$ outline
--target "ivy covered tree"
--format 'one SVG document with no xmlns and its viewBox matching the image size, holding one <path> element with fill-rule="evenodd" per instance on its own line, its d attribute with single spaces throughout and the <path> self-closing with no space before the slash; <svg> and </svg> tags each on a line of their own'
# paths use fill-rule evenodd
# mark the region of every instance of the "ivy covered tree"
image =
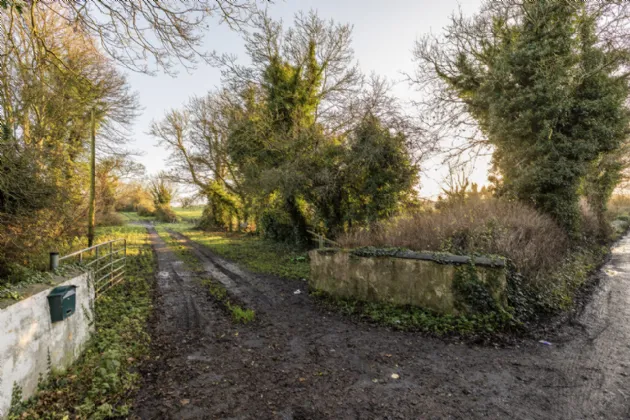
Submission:
<svg viewBox="0 0 630 420">
<path fill-rule="evenodd" d="M 456 103 L 473 119 L 493 150 L 493 164 L 498 176 L 498 193 L 530 203 L 552 216 L 572 234 L 578 234 L 580 226 L 579 198 L 582 184 L 588 180 L 599 193 L 590 195 L 596 210 L 601 214 L 617 178 L 610 173 L 591 176 L 594 171 L 619 171 L 612 165 L 605 165 L 627 140 L 628 111 L 625 103 L 628 97 L 628 72 L 623 70 L 628 63 L 628 52 L 623 45 L 615 47 L 601 43 L 596 35 L 597 23 L 607 9 L 592 9 L 583 4 L 539 0 L 532 2 L 508 2 L 503 7 L 488 3 L 481 14 L 472 19 L 454 18 L 446 42 L 424 38 L 416 44 L 415 55 L 420 66 L 414 81 L 427 85 L 432 75 L 444 97 Z M 443 114 L 446 119 L 456 120 L 457 108 Z"/>
<path fill-rule="evenodd" d="M 249 40 L 248 47 L 255 66 L 243 75 L 259 75 L 246 83 L 242 115 L 248 115 L 237 124 L 229 139 L 230 156 L 242 171 L 248 184 L 256 186 L 256 190 L 263 193 L 260 201 L 278 205 L 273 217 L 268 211 L 264 220 L 276 226 L 282 224 L 272 220 L 286 214 L 291 227 L 293 240 L 299 243 L 308 243 L 308 228 L 318 224 L 329 234 L 334 236 L 353 224 L 365 224 L 390 215 L 398 206 L 403 196 L 412 189 L 417 169 L 411 162 L 407 139 L 401 134 L 392 135 L 387 127 L 382 127 L 376 116 L 355 111 L 360 108 L 349 96 L 364 91 L 364 82 L 353 61 L 349 42 L 350 27 L 320 20 L 314 13 L 296 16 L 295 26 L 284 33 L 280 25 L 264 16 L 259 23 L 261 31 Z M 349 121 L 332 110 L 346 109 L 355 107 L 354 119 Z M 371 96 L 377 102 L 383 96 Z M 233 78 L 227 81 L 239 85 Z"/>
<path fill-rule="evenodd" d="M 343 140 L 332 143 L 315 157 L 312 164 L 313 183 L 306 195 L 315 205 L 318 217 L 328 233 L 335 236 L 353 227 L 368 226 L 380 220 L 387 219 L 395 214 L 403 203 L 411 202 L 415 196 L 414 186 L 417 185 L 419 167 L 414 163 L 409 151 L 408 139 L 403 133 L 394 132 L 371 113 L 367 114 L 359 120 L 356 126 Z"/>
<path fill-rule="evenodd" d="M 414 164 L 409 153 L 408 139 L 402 132 L 392 133 L 388 127 L 382 125 L 381 121 L 369 113 L 361 122 L 351 135 L 348 143 L 349 147 L 346 157 L 347 163 L 349 198 L 349 212 L 348 219 L 350 223 L 371 224 L 379 220 L 385 219 L 394 215 L 400 203 L 409 201 L 415 195 L 413 187 L 417 184 L 419 168 Z"/>
<path fill-rule="evenodd" d="M 207 113 L 207 118 L 192 121 L 190 106 L 176 120 L 186 120 L 185 129 L 175 129 L 174 114 L 154 126 L 153 132 L 162 142 L 166 139 L 173 153 L 173 169 L 178 168 L 203 191 L 212 186 L 205 214 L 217 214 L 217 208 L 235 209 L 237 216 L 254 215 L 259 229 L 271 238 L 303 244 L 309 243 L 308 228 L 315 228 L 333 236 L 351 227 L 366 225 L 393 214 L 404 200 L 413 195 L 413 186 L 417 179 L 417 168 L 411 155 L 411 139 L 403 130 L 408 124 L 394 101 L 387 94 L 387 85 L 382 79 L 372 78 L 368 83 L 358 71 L 352 55 L 350 26 L 322 20 L 314 12 L 297 15 L 293 27 L 287 29 L 263 14 L 252 23 L 256 31 L 245 37 L 246 47 L 252 62 L 250 67 L 239 66 L 232 56 L 215 56 L 215 61 L 224 71 L 224 86 L 219 96 L 211 100 L 221 112 Z M 212 138 L 220 139 L 219 143 L 195 143 L 196 131 L 211 126 Z M 235 214 L 227 213 L 227 219 L 232 220 Z"/>
</svg>

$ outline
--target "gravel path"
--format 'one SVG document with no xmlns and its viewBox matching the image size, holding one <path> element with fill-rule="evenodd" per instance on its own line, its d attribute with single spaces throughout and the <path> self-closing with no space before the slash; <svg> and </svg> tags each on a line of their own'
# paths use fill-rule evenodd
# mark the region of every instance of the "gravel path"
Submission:
<svg viewBox="0 0 630 420">
<path fill-rule="evenodd" d="M 630 237 L 624 238 L 615 249 L 611 261 L 602 269 L 601 280 L 592 300 L 578 316 L 551 337 L 539 337 L 552 342 L 550 347 L 533 340 L 525 340 L 511 346 L 479 346 L 396 331 L 365 323 L 358 323 L 318 306 L 307 293 L 306 283 L 250 273 L 198 244 L 187 241 L 204 269 L 193 273 L 172 253 L 153 229 L 149 228 L 159 266 L 157 307 L 152 327 L 154 359 L 142 372 L 145 383 L 136 403 L 135 416 L 150 419 L 569 419 L 630 419 Z M 256 311 L 256 321 L 246 325 L 235 324 L 224 310 L 207 295 L 199 280 L 209 277 L 223 283 L 234 298 Z M 186 238 L 173 232 L 177 239 Z"/>
</svg>

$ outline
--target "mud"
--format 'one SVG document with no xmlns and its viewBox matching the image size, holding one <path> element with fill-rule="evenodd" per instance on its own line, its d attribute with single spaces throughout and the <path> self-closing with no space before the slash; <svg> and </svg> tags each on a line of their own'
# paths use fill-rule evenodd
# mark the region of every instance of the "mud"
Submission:
<svg viewBox="0 0 630 420">
<path fill-rule="evenodd" d="M 603 268 L 594 295 L 582 312 L 551 335 L 516 342 L 510 345 L 476 345 L 392 330 L 352 320 L 322 308 L 308 295 L 306 282 L 250 273 L 197 244 L 188 242 L 203 265 L 203 272 L 191 272 L 166 246 L 152 228 L 149 233 L 159 262 L 157 310 L 152 324 L 153 360 L 143 368 L 144 386 L 138 397 L 133 416 L 149 419 L 571 419 L 630 419 L 630 238 L 624 238 L 614 250 L 612 260 Z M 198 280 L 209 277 L 223 283 L 231 295 L 256 311 L 256 321 L 246 325 L 235 324 L 221 307 L 210 298 Z M 538 340 L 550 341 L 551 345 L 540 344 Z"/>
</svg>

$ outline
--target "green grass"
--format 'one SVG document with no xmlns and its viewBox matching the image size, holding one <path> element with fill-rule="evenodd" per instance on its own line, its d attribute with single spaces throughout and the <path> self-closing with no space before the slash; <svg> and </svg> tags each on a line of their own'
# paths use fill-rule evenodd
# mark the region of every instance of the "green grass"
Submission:
<svg viewBox="0 0 630 420">
<path fill-rule="evenodd" d="M 26 402 L 14 402 L 9 419 L 28 418 L 80 418 L 101 419 L 127 416 L 140 382 L 136 365 L 148 355 L 150 340 L 146 330 L 147 320 L 152 310 L 152 290 L 154 270 L 154 256 L 147 241 L 146 229 L 138 226 L 124 226 L 97 229 L 97 241 L 102 241 L 117 238 L 126 238 L 128 242 L 128 256 L 125 280 L 110 289 L 95 302 L 95 331 L 80 359 L 64 372 L 51 371 L 47 379 L 40 383 L 37 395 Z"/>
<path fill-rule="evenodd" d="M 232 304 L 228 301 L 225 303 L 227 308 L 232 314 L 233 320 L 238 323 L 242 323 L 245 324 L 251 322 L 255 319 L 255 312 L 250 309 L 244 309 L 238 305 Z"/>
<path fill-rule="evenodd" d="M 199 219 L 201 216 L 204 208 L 203 204 L 198 206 L 192 206 L 185 208 L 173 208 L 173 210 L 177 215 L 177 216 L 181 218 L 190 220 L 191 219 Z"/>
<path fill-rule="evenodd" d="M 155 220 L 155 216 L 141 216 L 136 212 L 120 212 L 120 214 L 124 216 L 124 218 L 128 221 L 151 221 Z"/>
<path fill-rule="evenodd" d="M 495 313 L 463 315 L 442 315 L 417 307 L 396 305 L 377 302 L 366 302 L 348 298 L 337 298 L 319 290 L 310 294 L 331 310 L 337 310 L 346 315 L 353 316 L 400 330 L 411 331 L 420 331 L 436 335 L 458 334 L 459 335 L 488 334 L 506 330 L 520 328 L 519 323 L 515 321 L 506 313 Z"/>
<path fill-rule="evenodd" d="M 166 225 L 168 228 L 182 233 L 194 241 L 207 247 L 218 254 L 233 261 L 243 265 L 253 272 L 267 274 L 271 274 L 291 279 L 308 279 L 310 271 L 308 256 L 306 252 L 297 250 L 289 245 L 264 240 L 258 237 L 243 233 L 207 232 L 193 229 L 191 224 L 182 223 Z"/>
<path fill-rule="evenodd" d="M 171 228 L 172 224 L 157 224 L 155 227 L 158 234 L 165 242 L 170 249 L 175 253 L 178 258 L 182 260 L 187 268 L 193 271 L 203 271 L 203 265 L 193 253 L 191 249 L 184 240 L 182 240 L 172 237 L 166 230 L 167 228 Z"/>
<path fill-rule="evenodd" d="M 245 324 L 251 322 L 255 319 L 255 313 L 253 310 L 245 308 L 231 301 L 226 289 L 222 284 L 210 278 L 207 278 L 201 281 L 202 285 L 206 287 L 208 292 L 226 311 L 230 313 L 234 322 Z"/>
</svg>

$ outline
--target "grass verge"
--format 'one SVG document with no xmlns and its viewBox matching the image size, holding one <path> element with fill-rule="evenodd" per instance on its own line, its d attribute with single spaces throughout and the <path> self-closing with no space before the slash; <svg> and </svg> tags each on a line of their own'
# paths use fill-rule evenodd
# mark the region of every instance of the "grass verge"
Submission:
<svg viewBox="0 0 630 420">
<path fill-rule="evenodd" d="M 120 213 L 126 220 L 127 221 L 132 221 L 136 222 L 141 221 L 151 221 L 155 220 L 155 216 L 141 216 L 136 212 L 120 212 Z"/>
<path fill-rule="evenodd" d="M 150 339 L 146 329 L 148 317 L 152 309 L 152 299 L 154 264 L 154 257 L 147 240 L 146 230 L 138 225 L 98 229 L 98 242 L 124 237 L 128 240 L 128 256 L 126 280 L 110 289 L 95 302 L 95 332 L 88 343 L 85 351 L 78 361 L 65 371 L 57 371 L 51 368 L 47 379 L 41 381 L 37 395 L 23 403 L 16 397 L 8 419 L 40 418 L 51 419 L 85 418 L 100 419 L 127 416 L 140 380 L 136 367 L 149 352 Z"/>
</svg>

